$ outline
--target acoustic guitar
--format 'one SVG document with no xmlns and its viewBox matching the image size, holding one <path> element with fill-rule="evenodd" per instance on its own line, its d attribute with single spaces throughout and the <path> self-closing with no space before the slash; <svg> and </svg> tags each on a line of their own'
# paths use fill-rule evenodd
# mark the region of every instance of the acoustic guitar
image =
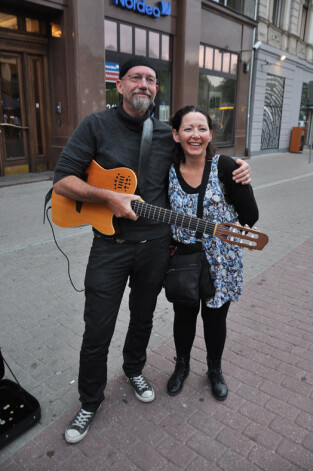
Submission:
<svg viewBox="0 0 313 471">
<path fill-rule="evenodd" d="M 262 250 L 268 242 L 268 236 L 257 229 L 237 224 L 226 223 L 219 224 L 204 220 L 193 216 L 148 204 L 142 201 L 135 200 L 131 202 L 131 206 L 136 215 L 155 220 L 159 222 L 201 232 L 220 239 L 230 244 L 255 250 Z M 57 194 L 53 189 L 51 202 L 52 210 L 52 219 L 55 224 L 61 227 L 74 227 L 89 224 L 103 234 L 112 235 L 117 232 L 114 223 L 114 215 L 111 209 L 104 204 L 82 203 Z M 108 170 L 103 168 L 93 160 L 86 171 L 88 184 L 120 193 L 134 194 L 137 186 L 137 177 L 135 172 L 130 169 L 124 167 Z"/>
</svg>

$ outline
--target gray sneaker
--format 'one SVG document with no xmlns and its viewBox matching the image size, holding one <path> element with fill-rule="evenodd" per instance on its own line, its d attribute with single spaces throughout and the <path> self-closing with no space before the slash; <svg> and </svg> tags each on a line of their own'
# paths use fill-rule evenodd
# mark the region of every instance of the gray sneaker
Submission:
<svg viewBox="0 0 313 471">
<path fill-rule="evenodd" d="M 143 375 L 138 375 L 140 376 L 132 377 L 127 377 L 133 388 L 136 396 L 140 401 L 145 402 L 151 402 L 155 399 L 155 395 L 154 391 L 152 387 Z"/>
<path fill-rule="evenodd" d="M 96 413 L 97 412 L 91 412 L 84 410 L 82 407 L 72 420 L 66 429 L 65 434 L 65 440 L 69 443 L 77 443 L 83 439 L 87 435 L 90 424 Z"/>
</svg>

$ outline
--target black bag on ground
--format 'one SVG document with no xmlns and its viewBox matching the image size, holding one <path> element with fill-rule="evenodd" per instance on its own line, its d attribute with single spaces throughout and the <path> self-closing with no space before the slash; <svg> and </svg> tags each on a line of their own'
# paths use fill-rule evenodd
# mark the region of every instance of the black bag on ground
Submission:
<svg viewBox="0 0 313 471">
<path fill-rule="evenodd" d="M 206 299 L 210 298 L 214 295 L 215 289 L 210 274 L 209 265 L 205 254 L 202 249 L 201 244 L 179 244 L 173 248 L 170 258 L 169 266 L 165 278 L 164 285 L 166 297 L 170 302 L 178 304 L 183 304 L 191 306 L 197 306 L 201 299 Z"/>
<path fill-rule="evenodd" d="M 4 360 L 0 349 L 0 448 L 11 442 L 14 439 L 20 436 L 39 421 L 41 417 L 41 412 L 40 405 L 37 399 L 21 387 L 9 366 Z M 4 362 L 7 365 L 16 382 L 7 379 L 3 379 L 5 371 Z"/>
</svg>

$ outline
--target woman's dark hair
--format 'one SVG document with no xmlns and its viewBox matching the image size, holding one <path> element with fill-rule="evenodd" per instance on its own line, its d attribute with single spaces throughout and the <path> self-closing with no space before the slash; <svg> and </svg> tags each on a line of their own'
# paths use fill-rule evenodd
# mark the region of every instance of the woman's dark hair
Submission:
<svg viewBox="0 0 313 471">
<path fill-rule="evenodd" d="M 197 112 L 203 114 L 207 120 L 208 124 L 210 130 L 214 131 L 213 122 L 210 116 L 201 108 L 197 106 L 191 105 L 187 105 L 176 112 L 171 121 L 172 128 L 178 131 L 181 125 L 184 116 L 191 112 Z M 176 147 L 173 159 L 175 163 L 185 162 L 185 156 L 182 148 L 180 144 L 176 142 Z M 207 146 L 206 155 L 207 159 L 210 161 L 216 152 L 216 150 L 213 146 L 211 141 Z"/>
</svg>

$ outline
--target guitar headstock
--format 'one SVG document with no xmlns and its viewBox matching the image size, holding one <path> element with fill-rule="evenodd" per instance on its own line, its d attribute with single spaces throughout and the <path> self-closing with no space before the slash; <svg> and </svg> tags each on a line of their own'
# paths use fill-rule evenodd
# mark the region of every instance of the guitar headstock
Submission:
<svg viewBox="0 0 313 471">
<path fill-rule="evenodd" d="M 222 224 L 218 224 L 216 229 L 215 236 L 219 237 L 223 241 L 228 243 L 232 245 L 235 245 L 252 250 L 262 250 L 268 242 L 269 239 L 267 235 L 261 232 L 256 228 L 251 228 L 248 226 L 242 226 L 239 224 L 224 223 Z"/>
</svg>

